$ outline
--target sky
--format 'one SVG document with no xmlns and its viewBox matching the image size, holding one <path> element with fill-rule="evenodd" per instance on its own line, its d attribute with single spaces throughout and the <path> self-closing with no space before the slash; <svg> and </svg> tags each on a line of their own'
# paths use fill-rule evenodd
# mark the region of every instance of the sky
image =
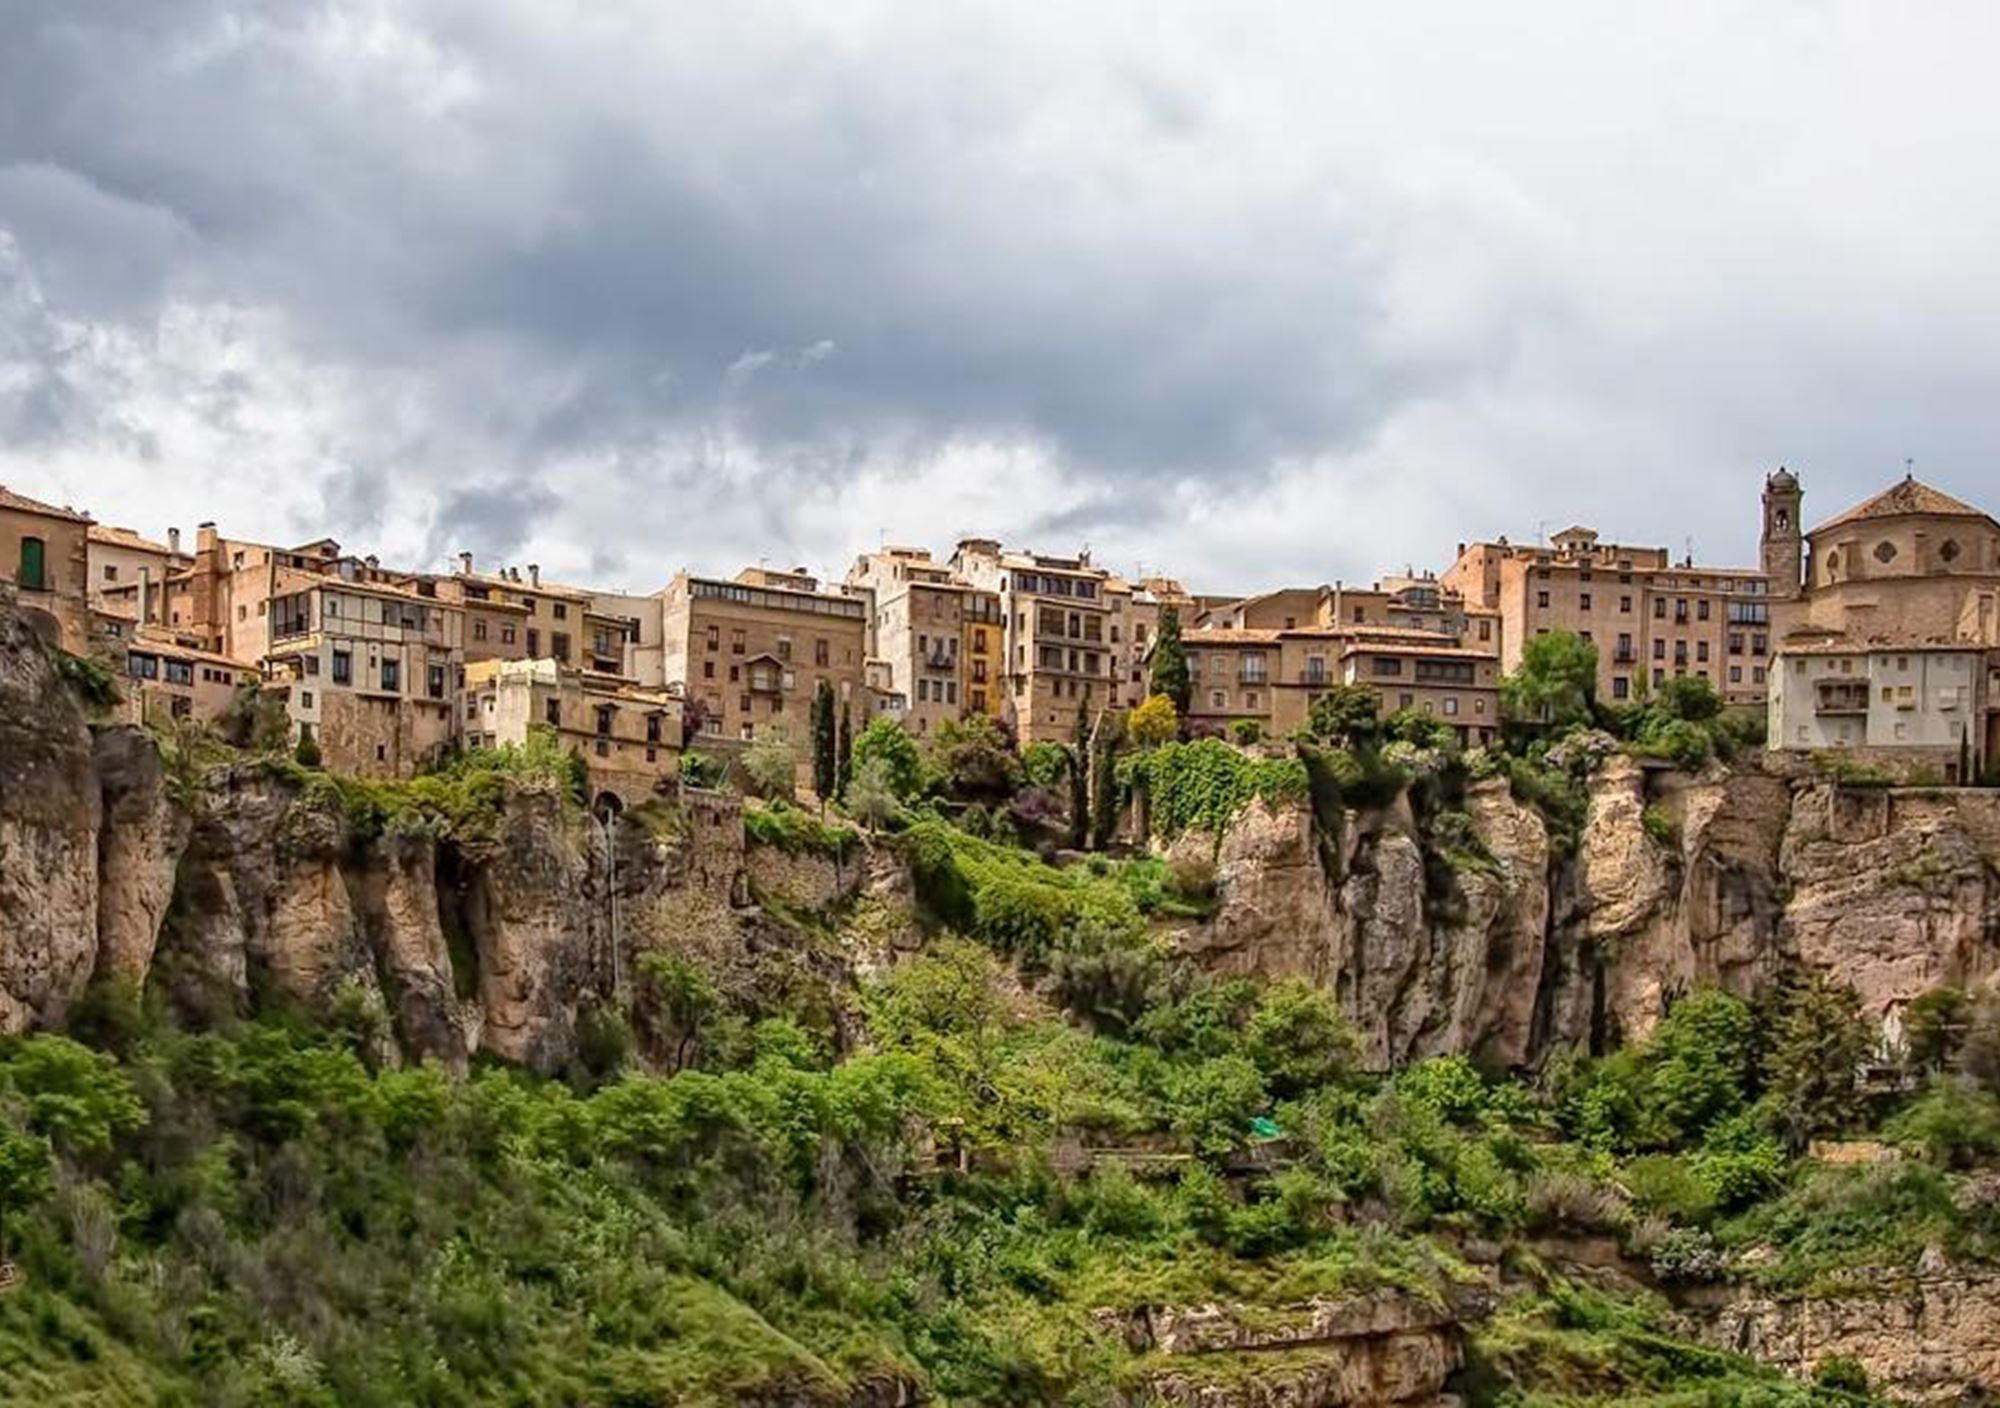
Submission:
<svg viewBox="0 0 2000 1408">
<path fill-rule="evenodd" d="M 649 591 L 682 567 L 719 574 L 759 560 L 833 575 L 882 541 L 949 547 L 972 532 L 1222 592 L 1448 566 L 1459 541 L 1554 532 L 1573 522 L 1724 565 L 1754 563 L 1761 477 L 1782 462 L 1801 474 L 1813 523 L 1903 475 L 2000 507 L 2000 348 L 1999 7 L 1988 3 L 1282 3 L 681 3 L 647 0 L 0 0 L 0 483 L 153 534 L 212 518 L 233 536 L 294 543 L 325 535 L 408 568 L 442 567 L 459 550 L 573 581 Z"/>
</svg>

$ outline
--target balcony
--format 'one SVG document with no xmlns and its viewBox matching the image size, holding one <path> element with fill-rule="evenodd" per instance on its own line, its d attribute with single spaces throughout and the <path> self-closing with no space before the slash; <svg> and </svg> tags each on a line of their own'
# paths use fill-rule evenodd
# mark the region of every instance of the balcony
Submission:
<svg viewBox="0 0 2000 1408">
<path fill-rule="evenodd" d="M 1309 687 L 1322 688 L 1329 686 L 1333 681 L 1333 676 L 1324 668 L 1315 669 L 1309 667 L 1299 670 L 1296 682 Z"/>
<path fill-rule="evenodd" d="M 1869 696 L 1867 683 L 1852 684 L 1822 684 L 1816 689 L 1815 710 L 1816 715 L 1866 715 L 1869 707 Z"/>
<path fill-rule="evenodd" d="M 1632 665 L 1637 663 L 1637 656 L 1635 651 L 1627 646 L 1616 649 L 1612 657 L 1613 663 L 1617 665 Z"/>
<path fill-rule="evenodd" d="M 1256 667 L 1246 666 L 1241 667 L 1238 674 L 1239 684 L 1262 687 L 1267 684 L 1269 678 L 1268 673 L 1261 665 Z"/>
</svg>

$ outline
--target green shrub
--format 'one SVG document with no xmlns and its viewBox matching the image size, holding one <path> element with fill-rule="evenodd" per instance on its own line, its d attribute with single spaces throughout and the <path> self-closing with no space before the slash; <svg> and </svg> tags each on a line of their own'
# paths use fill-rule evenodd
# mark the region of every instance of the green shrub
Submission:
<svg viewBox="0 0 2000 1408">
<path fill-rule="evenodd" d="M 1260 799 L 1271 805 L 1303 801 L 1308 794 L 1305 770 L 1297 758 L 1255 759 L 1215 739 L 1204 739 L 1189 743 L 1168 743 L 1149 751 L 1126 755 L 1118 765 L 1124 783 L 1145 793 L 1149 824 L 1156 835 L 1170 839 L 1192 829 L 1219 835 L 1252 801 Z"/>
</svg>

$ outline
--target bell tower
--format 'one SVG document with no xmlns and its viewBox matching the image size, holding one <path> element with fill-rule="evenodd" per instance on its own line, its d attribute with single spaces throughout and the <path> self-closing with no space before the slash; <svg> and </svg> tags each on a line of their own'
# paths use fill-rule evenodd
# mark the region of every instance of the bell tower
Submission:
<svg viewBox="0 0 2000 1408">
<path fill-rule="evenodd" d="M 1760 544 L 1762 569 L 1770 579 L 1770 595 L 1777 600 L 1791 600 L 1800 595 L 1802 587 L 1803 549 L 1801 519 L 1802 491 L 1798 478 L 1786 469 L 1782 467 L 1766 478 L 1762 496 L 1763 518 Z"/>
</svg>

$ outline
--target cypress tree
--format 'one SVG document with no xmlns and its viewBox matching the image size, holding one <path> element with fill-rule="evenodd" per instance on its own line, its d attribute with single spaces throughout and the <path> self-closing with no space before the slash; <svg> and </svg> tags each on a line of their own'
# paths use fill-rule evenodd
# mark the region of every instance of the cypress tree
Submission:
<svg viewBox="0 0 2000 1408">
<path fill-rule="evenodd" d="M 1151 663 L 1150 692 L 1166 696 L 1172 700 L 1180 717 L 1185 718 L 1191 702 L 1192 682 L 1182 638 L 1177 609 L 1171 605 L 1164 605 L 1161 610 Z"/>
<path fill-rule="evenodd" d="M 815 694 L 811 715 L 812 749 L 814 788 L 823 800 L 833 798 L 836 788 L 836 751 L 834 693 L 830 683 L 822 678 Z"/>
<path fill-rule="evenodd" d="M 844 797 L 852 777 L 853 767 L 853 739 L 850 704 L 844 699 L 840 706 L 836 743 L 835 772 L 835 790 L 837 796 Z"/>
</svg>

